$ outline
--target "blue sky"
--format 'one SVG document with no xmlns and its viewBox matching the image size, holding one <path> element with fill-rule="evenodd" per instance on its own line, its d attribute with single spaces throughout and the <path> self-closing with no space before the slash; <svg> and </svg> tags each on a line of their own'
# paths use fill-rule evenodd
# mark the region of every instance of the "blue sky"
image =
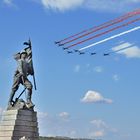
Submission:
<svg viewBox="0 0 140 140">
<path fill-rule="evenodd" d="M 0 5 L 0 47 L 0 60 L 1 64 L 0 71 L 1 82 L 0 86 L 1 90 L 0 99 L 0 112 L 2 112 L 6 107 L 12 83 L 12 78 L 17 64 L 13 58 L 13 54 L 23 49 L 25 47 L 21 44 L 30 37 L 33 45 L 33 55 L 36 78 L 37 86 L 37 91 L 34 91 L 33 96 L 33 101 L 36 105 L 36 109 L 38 112 L 39 120 L 40 134 L 46 136 L 65 136 L 76 137 L 99 138 L 111 140 L 123 140 L 140 139 L 139 130 L 140 132 L 140 108 L 139 110 L 140 88 L 139 84 L 140 82 L 140 43 L 139 38 L 140 34 L 139 30 L 114 39 L 86 50 L 86 54 L 80 56 L 75 53 L 69 55 L 60 48 L 55 45 L 54 41 L 61 39 L 73 34 L 117 17 L 127 12 L 140 7 L 140 0 L 123 0 L 123 2 L 115 0 L 51 0 L 26 0 L 22 1 L 14 0 L 1 0 Z M 94 40 L 91 40 L 84 44 L 79 45 L 77 48 L 81 48 L 103 39 L 136 27 L 140 25 L 140 22 L 138 22 L 103 36 Z M 104 57 L 102 53 L 132 45 L 132 48 L 120 52 L 112 53 L 109 57 Z M 90 56 L 89 53 L 95 51 L 98 53 L 94 56 Z"/>
</svg>

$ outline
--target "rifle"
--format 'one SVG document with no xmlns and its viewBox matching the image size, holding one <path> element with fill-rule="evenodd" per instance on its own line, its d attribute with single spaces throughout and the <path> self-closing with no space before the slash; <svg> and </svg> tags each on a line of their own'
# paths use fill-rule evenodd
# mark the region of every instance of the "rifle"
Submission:
<svg viewBox="0 0 140 140">
<path fill-rule="evenodd" d="M 17 103 L 22 94 L 24 93 L 27 88 L 24 88 L 24 89 L 20 94 L 15 100 L 14 102 L 13 100 L 13 106 Z"/>
</svg>

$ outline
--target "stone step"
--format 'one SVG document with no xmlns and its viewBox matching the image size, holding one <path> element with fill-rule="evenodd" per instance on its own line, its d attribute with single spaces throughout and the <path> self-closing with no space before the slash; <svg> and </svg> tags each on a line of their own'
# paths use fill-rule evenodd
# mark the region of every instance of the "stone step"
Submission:
<svg viewBox="0 0 140 140">
<path fill-rule="evenodd" d="M 37 117 L 35 116 L 30 116 L 22 115 L 18 115 L 14 114 L 16 115 L 11 115 L 3 116 L 2 119 L 3 121 L 8 120 L 17 120 L 30 121 L 37 121 Z"/>
<path fill-rule="evenodd" d="M 16 114 L 30 116 L 36 116 L 37 113 L 32 111 L 26 110 L 8 110 L 6 111 L 3 112 L 4 117 L 6 115 L 15 115 Z"/>
<path fill-rule="evenodd" d="M 2 121 L 0 124 L 0 125 L 5 126 L 11 126 L 15 125 L 20 126 L 30 126 L 33 127 L 31 126 L 36 127 L 38 126 L 38 123 L 35 121 L 29 121 L 15 120 L 5 120 L 7 121 Z"/>
<path fill-rule="evenodd" d="M 0 140 L 18 140 L 22 137 L 0 137 Z M 38 140 L 38 137 L 29 137 L 30 140 Z"/>
<path fill-rule="evenodd" d="M 22 136 L 31 137 L 37 137 L 40 135 L 37 133 L 25 131 L 0 131 L 0 137 L 10 137 L 14 136 L 15 137 L 24 137 Z"/>
<path fill-rule="evenodd" d="M 15 131 L 13 130 L 17 131 L 15 130 L 20 131 L 25 131 L 25 130 L 29 132 L 38 132 L 38 128 L 36 127 L 31 127 L 27 126 L 29 127 L 25 126 L 0 126 L 0 131 Z"/>
</svg>

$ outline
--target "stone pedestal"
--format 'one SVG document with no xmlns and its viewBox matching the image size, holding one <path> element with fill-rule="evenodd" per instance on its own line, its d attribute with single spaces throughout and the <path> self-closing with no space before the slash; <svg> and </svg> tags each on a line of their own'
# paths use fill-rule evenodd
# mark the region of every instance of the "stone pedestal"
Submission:
<svg viewBox="0 0 140 140">
<path fill-rule="evenodd" d="M 26 110 L 20 109 L 22 110 L 8 110 L 3 113 L 2 120 L 0 124 L 0 140 L 18 140 L 24 137 L 28 138 L 30 140 L 39 140 L 38 126 L 37 119 L 37 113 L 32 110 Z"/>
</svg>

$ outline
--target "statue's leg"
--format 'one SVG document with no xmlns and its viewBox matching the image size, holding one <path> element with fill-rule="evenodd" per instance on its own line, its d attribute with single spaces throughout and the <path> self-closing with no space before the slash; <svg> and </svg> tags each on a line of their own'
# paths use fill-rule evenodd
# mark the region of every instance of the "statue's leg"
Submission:
<svg viewBox="0 0 140 140">
<path fill-rule="evenodd" d="M 18 90 L 20 82 L 19 78 L 14 77 L 14 81 L 12 86 L 12 90 L 11 91 L 9 100 L 8 104 L 11 105 L 13 104 L 13 99 L 16 91 Z"/>
<path fill-rule="evenodd" d="M 25 79 L 24 84 L 24 85 L 27 89 L 28 90 L 26 99 L 27 101 L 27 103 L 32 104 L 33 104 L 31 100 L 32 96 L 32 86 L 31 82 L 27 79 Z"/>
</svg>

